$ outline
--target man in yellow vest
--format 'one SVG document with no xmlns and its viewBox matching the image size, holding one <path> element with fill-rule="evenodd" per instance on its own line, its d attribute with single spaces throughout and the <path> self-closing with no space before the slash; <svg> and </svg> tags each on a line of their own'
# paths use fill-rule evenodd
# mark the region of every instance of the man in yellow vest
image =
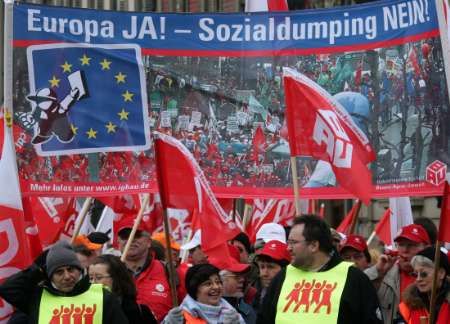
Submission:
<svg viewBox="0 0 450 324">
<path fill-rule="evenodd" d="M 26 314 L 28 318 L 28 323 L 51 324 L 61 323 L 74 324 L 127 324 L 128 320 L 124 314 L 118 300 L 107 290 L 101 285 L 91 284 L 71 246 L 66 242 L 59 242 L 42 255 L 28 268 L 8 278 L 0 287 L 0 296 L 20 311 Z"/>
<path fill-rule="evenodd" d="M 370 281 L 365 274 L 348 262 L 343 261 L 338 255 L 333 245 L 330 227 L 320 218 L 313 215 L 305 215 L 295 219 L 287 241 L 288 250 L 291 255 L 291 264 L 277 274 L 272 281 L 268 289 L 256 323 L 263 324 L 275 323 L 279 324 L 296 323 L 310 324 L 315 323 L 333 323 L 346 324 L 350 323 L 383 324 L 382 317 L 376 292 Z"/>
</svg>

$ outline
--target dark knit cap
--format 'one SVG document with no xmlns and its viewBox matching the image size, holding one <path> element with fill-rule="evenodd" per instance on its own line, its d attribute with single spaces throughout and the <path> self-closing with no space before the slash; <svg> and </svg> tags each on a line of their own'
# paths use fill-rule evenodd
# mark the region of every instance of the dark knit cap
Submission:
<svg viewBox="0 0 450 324">
<path fill-rule="evenodd" d="M 219 275 L 219 269 L 210 264 L 199 264 L 193 266 L 188 269 L 185 279 L 185 284 L 187 292 L 193 299 L 197 300 L 197 291 L 199 286 L 206 281 L 209 280 L 210 276 L 215 275 L 213 274 Z"/>
<path fill-rule="evenodd" d="M 244 232 L 240 232 L 235 238 L 233 238 L 234 241 L 238 241 L 243 244 L 248 254 L 249 254 L 253 251 L 251 251 L 251 246 L 249 238 Z"/>
<path fill-rule="evenodd" d="M 447 275 L 449 275 L 450 273 L 450 268 L 449 261 L 446 254 L 444 252 L 440 251 L 439 263 L 439 267 L 444 269 L 445 270 Z M 428 247 L 416 254 L 422 256 L 423 256 L 430 260 L 434 263 L 435 257 L 435 251 L 436 251 L 435 247 Z"/>
<path fill-rule="evenodd" d="M 59 268 L 63 266 L 72 266 L 77 268 L 83 270 L 82 266 L 75 253 L 71 245 L 68 242 L 62 241 L 57 243 L 49 249 L 46 259 L 46 264 L 47 272 L 50 279 L 53 273 Z"/>
</svg>

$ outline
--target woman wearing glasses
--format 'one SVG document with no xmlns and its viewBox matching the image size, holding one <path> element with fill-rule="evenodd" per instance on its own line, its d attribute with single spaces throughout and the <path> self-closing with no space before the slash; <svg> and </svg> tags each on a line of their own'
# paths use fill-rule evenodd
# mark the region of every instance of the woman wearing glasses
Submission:
<svg viewBox="0 0 450 324">
<path fill-rule="evenodd" d="M 434 264 L 435 254 L 435 247 L 428 247 L 420 252 L 411 260 L 411 264 L 414 270 L 413 274 L 416 278 L 415 282 L 404 291 L 402 301 L 399 306 L 399 310 L 405 322 L 409 324 L 415 324 L 428 323 L 429 319 L 430 300 L 435 268 Z M 447 277 L 450 273 L 450 268 L 448 259 L 446 254 L 440 251 L 440 260 L 437 277 L 437 293 L 435 318 L 432 324 L 439 324 L 450 323 L 450 285 Z"/>
<path fill-rule="evenodd" d="M 131 275 L 123 262 L 121 262 L 119 257 L 112 255 L 102 255 L 97 257 L 89 267 L 89 275 L 91 283 L 98 283 L 102 284 L 110 289 L 112 293 L 118 297 L 121 303 L 122 309 L 128 319 L 130 324 L 147 323 L 157 323 L 155 318 L 146 305 L 138 305 L 136 302 L 136 296 L 137 294 L 135 285 Z"/>
</svg>

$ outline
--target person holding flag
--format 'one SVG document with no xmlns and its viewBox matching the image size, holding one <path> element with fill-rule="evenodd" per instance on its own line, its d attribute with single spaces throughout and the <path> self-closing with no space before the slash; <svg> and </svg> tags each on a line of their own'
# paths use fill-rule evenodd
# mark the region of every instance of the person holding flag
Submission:
<svg viewBox="0 0 450 324">
<path fill-rule="evenodd" d="M 394 323 L 399 319 L 398 306 L 401 300 L 401 296 L 407 287 L 414 282 L 416 278 L 412 275 L 413 271 L 411 264 L 412 258 L 425 248 L 430 245 L 430 240 L 427 233 L 423 227 L 415 224 L 413 224 L 402 227 L 398 235 L 394 238 L 398 252 L 398 257 L 385 254 L 381 255 L 377 263 L 364 271 L 376 287 L 384 318 L 386 323 Z"/>
<path fill-rule="evenodd" d="M 134 278 L 137 290 L 137 303 L 145 305 L 152 311 L 158 321 L 162 321 L 172 306 L 169 283 L 164 265 L 158 260 L 154 256 L 151 251 L 152 241 L 147 229 L 141 221 L 130 246 L 124 262 Z M 128 217 L 121 220 L 118 225 L 118 241 L 119 249 L 123 252 L 132 230 L 134 219 Z"/>
<path fill-rule="evenodd" d="M 354 323 L 377 324 L 383 323 L 381 311 L 375 289 L 369 279 L 357 268 L 350 263 L 342 260 L 337 254 L 333 246 L 331 232 L 327 223 L 319 217 L 314 215 L 304 215 L 295 219 L 287 241 L 288 250 L 291 255 L 291 263 L 276 275 L 269 286 L 258 316 L 257 324 L 286 323 L 336 323 L 341 324 Z"/>
</svg>

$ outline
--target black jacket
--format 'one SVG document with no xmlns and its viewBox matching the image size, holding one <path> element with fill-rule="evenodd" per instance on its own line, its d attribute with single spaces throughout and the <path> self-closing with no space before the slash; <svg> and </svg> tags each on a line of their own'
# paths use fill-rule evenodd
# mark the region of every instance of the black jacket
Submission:
<svg viewBox="0 0 450 324">
<path fill-rule="evenodd" d="M 337 324 L 363 323 L 366 324 L 383 324 L 381 312 L 376 291 L 372 284 L 366 275 L 354 266 L 349 268 L 347 279 L 342 293 Z M 273 279 L 263 300 L 257 321 L 258 324 L 271 324 L 275 323 L 278 300 L 286 274 L 286 269 L 284 268 Z M 328 263 L 320 270 L 321 272 L 330 270 L 342 262 L 342 259 L 334 253 Z M 301 313 L 299 313 L 299 324 L 301 321 Z"/>
<path fill-rule="evenodd" d="M 75 296 L 83 293 L 89 289 L 90 285 L 88 277 L 84 277 L 79 281 L 71 292 L 66 294 L 55 289 L 48 280 L 41 268 L 34 264 L 28 268 L 15 274 L 7 279 L 4 283 L 0 285 L 0 297 L 4 298 L 9 303 L 28 316 L 28 323 L 35 324 L 39 323 L 39 309 L 43 290 L 46 289 L 49 293 L 59 296 Z M 103 291 L 103 324 L 128 324 L 128 320 L 124 314 L 117 298 L 104 288 Z"/>
</svg>

